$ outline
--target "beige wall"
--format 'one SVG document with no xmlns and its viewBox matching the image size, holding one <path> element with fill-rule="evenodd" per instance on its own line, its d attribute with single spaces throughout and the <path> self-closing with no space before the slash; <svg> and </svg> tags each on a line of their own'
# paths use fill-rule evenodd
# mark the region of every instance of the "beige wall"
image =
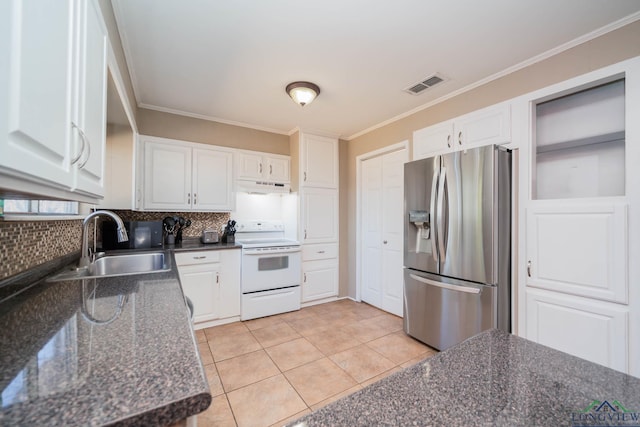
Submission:
<svg viewBox="0 0 640 427">
<path fill-rule="evenodd" d="M 272 153 L 277 154 L 289 155 L 289 136 L 199 119 L 146 109 L 139 108 L 137 115 L 138 130 L 140 134 L 181 140 L 214 145 Z"/>
<path fill-rule="evenodd" d="M 341 182 L 341 193 L 347 196 L 346 204 L 341 200 L 341 210 L 346 209 L 347 228 L 346 239 L 341 230 L 340 263 L 348 268 L 348 291 L 340 294 L 355 297 L 356 291 L 356 156 L 405 140 L 412 141 L 412 131 L 506 100 L 633 57 L 640 56 L 640 20 L 624 27 L 513 73 L 400 120 L 349 141 L 346 157 L 341 157 L 341 163 L 347 163 L 347 179 Z"/>
</svg>

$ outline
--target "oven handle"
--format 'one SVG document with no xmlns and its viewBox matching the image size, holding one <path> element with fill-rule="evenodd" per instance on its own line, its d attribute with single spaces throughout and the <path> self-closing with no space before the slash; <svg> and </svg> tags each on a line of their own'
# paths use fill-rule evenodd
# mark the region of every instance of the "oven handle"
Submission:
<svg viewBox="0 0 640 427">
<path fill-rule="evenodd" d="M 251 249 L 243 249 L 243 255 L 259 255 L 268 256 L 281 254 L 288 253 L 292 253 L 301 252 L 300 247 L 292 247 L 290 248 L 278 248 L 277 250 L 269 251 L 271 250 Z"/>
</svg>

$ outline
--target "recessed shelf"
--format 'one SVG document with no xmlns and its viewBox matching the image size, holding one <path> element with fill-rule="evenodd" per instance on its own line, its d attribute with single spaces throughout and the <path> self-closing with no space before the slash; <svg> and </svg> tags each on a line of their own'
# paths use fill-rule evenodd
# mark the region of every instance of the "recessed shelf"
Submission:
<svg viewBox="0 0 640 427">
<path fill-rule="evenodd" d="M 616 132 L 608 133 L 600 135 L 555 143 L 536 147 L 536 153 L 538 154 L 581 147 L 595 144 L 608 143 L 612 143 L 624 141 L 625 137 L 625 131 L 618 131 Z"/>
</svg>

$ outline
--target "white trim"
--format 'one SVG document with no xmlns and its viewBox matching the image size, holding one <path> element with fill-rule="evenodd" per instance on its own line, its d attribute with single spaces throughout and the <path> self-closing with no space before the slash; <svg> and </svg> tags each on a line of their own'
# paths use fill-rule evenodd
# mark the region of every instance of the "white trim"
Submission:
<svg viewBox="0 0 640 427">
<path fill-rule="evenodd" d="M 218 319 L 193 323 L 193 329 L 198 330 L 207 328 L 226 324 L 240 321 L 240 316 L 235 316 L 231 317 L 222 319 Z"/>
<path fill-rule="evenodd" d="M 126 91 L 121 72 L 116 59 L 111 43 L 108 44 L 107 67 L 112 76 L 116 91 L 117 92 L 133 133 L 135 134 L 138 132 L 134 114 L 133 111 L 131 102 Z"/>
<path fill-rule="evenodd" d="M 406 112 L 393 117 L 347 137 L 342 139 L 350 141 L 358 137 L 431 107 L 466 92 L 537 63 L 584 43 L 625 26 L 640 19 L 640 12 L 636 12 L 610 24 L 609 24 L 542 53 L 496 73 L 443 96 Z"/>
<path fill-rule="evenodd" d="M 195 113 L 186 112 L 170 108 L 160 107 L 153 105 L 139 102 L 137 107 L 162 112 L 209 121 L 246 128 L 278 134 L 285 135 L 290 135 L 289 131 L 265 127 L 216 117 Z"/>
<path fill-rule="evenodd" d="M 379 156 L 402 150 L 406 150 L 407 158 L 409 161 L 411 158 L 409 151 L 409 141 L 406 140 L 369 152 L 360 155 L 356 157 L 356 244 L 356 290 L 355 301 L 361 302 L 361 270 L 362 262 L 361 240 L 362 232 L 361 227 L 362 221 L 361 221 L 362 175 L 362 162 Z"/>
<path fill-rule="evenodd" d="M 337 297 L 333 296 L 335 297 L 329 297 L 321 299 L 305 302 L 301 303 L 301 309 L 303 308 L 310 307 L 316 305 L 323 304 L 336 301 L 347 298 L 348 297 Z"/>
</svg>

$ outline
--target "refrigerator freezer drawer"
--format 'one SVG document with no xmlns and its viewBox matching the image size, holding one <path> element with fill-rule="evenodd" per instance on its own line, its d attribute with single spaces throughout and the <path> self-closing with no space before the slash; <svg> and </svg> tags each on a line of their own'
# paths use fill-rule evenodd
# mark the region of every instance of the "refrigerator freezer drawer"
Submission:
<svg viewBox="0 0 640 427">
<path fill-rule="evenodd" d="M 497 288 L 493 286 L 487 286 L 443 278 L 438 276 L 409 269 L 404 270 L 404 331 L 409 335 L 439 350 L 444 350 L 480 332 L 497 326 Z"/>
</svg>

